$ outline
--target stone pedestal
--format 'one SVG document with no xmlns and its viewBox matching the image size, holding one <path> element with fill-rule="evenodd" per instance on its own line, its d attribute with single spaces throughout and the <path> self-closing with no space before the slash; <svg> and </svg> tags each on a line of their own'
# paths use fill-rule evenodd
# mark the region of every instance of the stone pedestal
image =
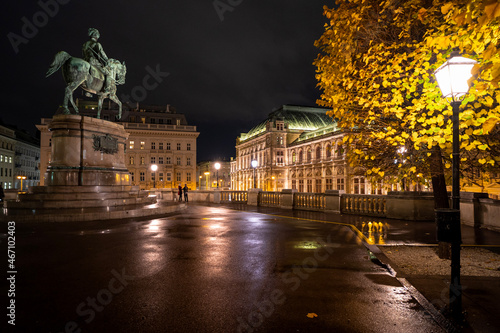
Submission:
<svg viewBox="0 0 500 333">
<path fill-rule="evenodd" d="M 249 189 L 248 192 L 248 196 L 247 205 L 256 206 L 260 205 L 259 204 L 259 193 L 262 192 L 262 189 L 256 188 L 252 189 Z"/>
<path fill-rule="evenodd" d="M 46 171 L 46 186 L 57 186 L 61 185 L 74 186 L 130 185 L 130 176 L 125 164 L 125 149 L 128 136 L 122 125 L 104 120 L 75 115 L 55 115 L 48 128 L 52 133 L 52 149 L 51 160 Z"/>
<path fill-rule="evenodd" d="M 48 127 L 52 134 L 52 157 L 47 169 L 45 186 L 30 187 L 28 193 L 20 194 L 18 200 L 7 202 L 8 213 L 20 221 L 24 218 L 42 221 L 59 221 L 58 215 L 67 220 L 96 220 L 110 218 L 118 218 L 156 214 L 166 210 L 149 207 L 156 202 L 156 196 L 149 196 L 147 192 L 140 190 L 138 186 L 131 186 L 130 175 L 125 165 L 125 152 L 128 136 L 122 125 L 104 120 L 76 115 L 56 115 Z"/>
</svg>

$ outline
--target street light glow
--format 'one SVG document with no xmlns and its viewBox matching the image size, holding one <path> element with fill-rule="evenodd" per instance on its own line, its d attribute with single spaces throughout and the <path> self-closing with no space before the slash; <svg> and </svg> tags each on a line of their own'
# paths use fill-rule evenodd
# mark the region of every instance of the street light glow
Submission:
<svg viewBox="0 0 500 333">
<path fill-rule="evenodd" d="M 256 160 L 252 160 L 251 163 L 252 168 L 256 168 L 258 165 L 258 161 Z"/>
<path fill-rule="evenodd" d="M 452 101 L 458 101 L 460 97 L 461 97 L 467 93 L 469 89 L 469 80 L 472 76 L 471 71 L 477 61 L 467 58 L 461 56 L 457 53 L 452 53 L 450 58 L 434 72 L 434 75 L 444 98 L 451 98 Z"/>
<path fill-rule="evenodd" d="M 218 170 L 219 170 L 221 166 L 222 165 L 218 162 L 214 164 L 215 169 Z"/>
<path fill-rule="evenodd" d="M 159 167 L 155 164 L 151 165 L 151 170 L 154 172 L 156 172 L 158 168 Z"/>
</svg>

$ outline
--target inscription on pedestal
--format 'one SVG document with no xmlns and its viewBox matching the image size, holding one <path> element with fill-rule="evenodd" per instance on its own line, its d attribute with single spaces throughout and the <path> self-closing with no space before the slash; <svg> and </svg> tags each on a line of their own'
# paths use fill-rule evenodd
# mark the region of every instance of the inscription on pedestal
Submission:
<svg viewBox="0 0 500 333">
<path fill-rule="evenodd" d="M 101 136 L 93 134 L 93 147 L 95 151 L 100 151 L 106 154 L 114 154 L 118 152 L 118 139 L 111 136 L 111 135 L 107 134 L 103 136 Z"/>
</svg>

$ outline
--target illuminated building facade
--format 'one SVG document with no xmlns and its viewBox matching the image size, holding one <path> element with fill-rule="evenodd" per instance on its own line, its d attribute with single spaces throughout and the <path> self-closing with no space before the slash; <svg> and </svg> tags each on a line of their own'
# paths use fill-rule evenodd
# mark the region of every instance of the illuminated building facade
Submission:
<svg viewBox="0 0 500 333">
<path fill-rule="evenodd" d="M 363 177 L 353 177 L 345 161 L 345 150 L 342 144 L 343 134 L 332 119 L 326 115 L 326 109 L 320 108 L 284 105 L 270 113 L 269 117 L 246 133 L 242 133 L 237 139 L 236 146 L 236 156 L 231 163 L 231 180 L 233 189 L 244 190 L 253 188 L 255 173 L 255 187 L 268 191 L 280 191 L 284 189 L 295 189 L 301 192 L 323 192 L 327 190 L 342 190 L 348 193 L 368 194 L 371 189 Z M 252 167 L 252 160 L 256 160 L 256 168 Z"/>
<path fill-rule="evenodd" d="M 197 165 L 198 189 L 203 190 L 209 190 L 217 188 L 217 175 L 219 182 L 219 189 L 223 190 L 227 190 L 231 189 L 230 162 L 222 160 L 220 161 L 207 161 L 199 162 Z M 215 165 L 217 163 L 221 164 L 219 169 L 217 172 Z"/>
</svg>

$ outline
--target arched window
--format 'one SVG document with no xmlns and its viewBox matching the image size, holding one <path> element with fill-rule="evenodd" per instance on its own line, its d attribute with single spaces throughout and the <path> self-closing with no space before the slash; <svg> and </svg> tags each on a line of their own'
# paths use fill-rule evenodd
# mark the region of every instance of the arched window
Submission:
<svg viewBox="0 0 500 333">
<path fill-rule="evenodd" d="M 307 162 L 311 162 L 312 158 L 312 152 L 310 148 L 308 148 L 307 151 Z"/>
<path fill-rule="evenodd" d="M 296 163 L 296 155 L 295 151 L 292 151 L 292 163 Z"/>
<path fill-rule="evenodd" d="M 303 152 L 301 149 L 299 152 L 299 157 L 298 155 L 299 159 L 299 163 L 302 163 L 303 161 Z"/>
<path fill-rule="evenodd" d="M 316 160 L 318 160 L 318 162 L 321 158 L 321 147 L 319 146 L 317 146 L 315 156 Z"/>
<path fill-rule="evenodd" d="M 326 159 L 327 158 L 331 158 L 331 145 L 329 144 L 327 144 L 325 150 Z"/>
</svg>

